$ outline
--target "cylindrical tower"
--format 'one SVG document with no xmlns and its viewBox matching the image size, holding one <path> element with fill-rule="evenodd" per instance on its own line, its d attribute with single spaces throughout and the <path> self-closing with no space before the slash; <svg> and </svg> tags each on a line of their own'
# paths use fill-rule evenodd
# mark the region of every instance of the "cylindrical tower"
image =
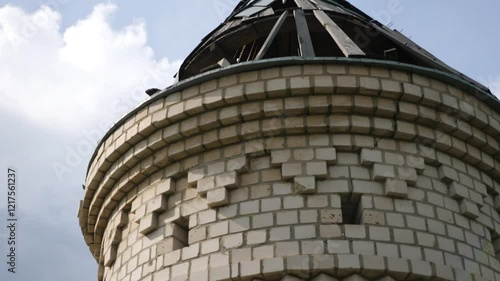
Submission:
<svg viewBox="0 0 500 281">
<path fill-rule="evenodd" d="M 84 200 L 80 204 L 79 219 L 85 240 L 99 265 L 99 280 L 112 281 L 219 280 L 471 280 L 500 280 L 500 165 L 500 102 L 483 86 L 446 65 L 399 33 L 381 25 L 345 1 L 310 0 L 243 0 L 229 18 L 203 40 L 188 57 L 178 73 L 179 83 L 157 93 L 117 123 L 100 142 L 89 165 Z"/>
</svg>

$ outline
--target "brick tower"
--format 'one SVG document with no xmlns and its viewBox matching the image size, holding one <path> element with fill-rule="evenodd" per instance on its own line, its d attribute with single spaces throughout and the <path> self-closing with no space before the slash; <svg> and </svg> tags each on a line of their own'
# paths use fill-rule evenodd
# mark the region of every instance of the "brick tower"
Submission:
<svg viewBox="0 0 500 281">
<path fill-rule="evenodd" d="M 312 280 L 316 281 L 401 280 L 500 280 L 500 148 L 500 102 L 483 86 L 448 66 L 398 32 L 389 29 L 343 0 L 242 0 L 229 17 L 200 43 L 180 67 L 176 84 L 159 92 L 119 121 L 103 138 L 92 157 L 87 174 L 85 196 L 80 205 L 79 220 L 85 240 L 99 265 L 98 279 L 108 281 L 223 280 Z"/>
</svg>

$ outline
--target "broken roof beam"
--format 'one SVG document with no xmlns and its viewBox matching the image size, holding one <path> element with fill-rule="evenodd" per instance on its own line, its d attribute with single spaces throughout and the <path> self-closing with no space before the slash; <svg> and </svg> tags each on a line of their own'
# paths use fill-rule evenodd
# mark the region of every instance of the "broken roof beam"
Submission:
<svg viewBox="0 0 500 281">
<path fill-rule="evenodd" d="M 201 69 L 199 73 L 204 73 L 204 72 L 216 69 L 225 67 L 231 65 L 229 61 L 228 61 L 224 58 L 217 62 L 218 63 L 213 64 Z"/>
<path fill-rule="evenodd" d="M 280 17 L 275 24 L 258 53 L 256 57 L 255 56 L 255 60 L 260 60 L 264 57 L 275 38 L 285 21 L 288 15 L 288 11 L 285 11 Z"/>
<path fill-rule="evenodd" d="M 313 10 L 314 14 L 318 20 L 325 28 L 332 38 L 336 43 L 346 57 L 354 57 L 367 56 L 358 46 L 355 42 L 351 40 L 343 30 L 322 10 Z"/>
<path fill-rule="evenodd" d="M 216 43 L 213 43 L 210 47 L 210 51 L 215 53 L 222 58 L 227 60 L 230 64 L 233 64 L 237 63 L 235 59 L 225 50 Z"/>
<path fill-rule="evenodd" d="M 295 10 L 294 15 L 296 26 L 299 46 L 302 57 L 315 57 L 315 54 L 306 18 L 302 10 Z"/>
</svg>

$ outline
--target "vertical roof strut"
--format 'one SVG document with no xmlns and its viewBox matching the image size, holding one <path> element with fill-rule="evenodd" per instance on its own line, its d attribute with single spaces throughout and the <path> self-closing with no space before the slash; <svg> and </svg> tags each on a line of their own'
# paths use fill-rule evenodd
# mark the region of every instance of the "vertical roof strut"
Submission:
<svg viewBox="0 0 500 281">
<path fill-rule="evenodd" d="M 308 26 L 303 10 L 295 10 L 294 13 L 295 20 L 297 31 L 298 40 L 300 51 L 302 57 L 315 57 L 315 53 Z"/>
</svg>

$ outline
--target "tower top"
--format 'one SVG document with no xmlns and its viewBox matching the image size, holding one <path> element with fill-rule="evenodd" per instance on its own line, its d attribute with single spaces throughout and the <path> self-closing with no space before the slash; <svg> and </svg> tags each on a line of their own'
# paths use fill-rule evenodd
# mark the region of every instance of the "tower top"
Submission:
<svg viewBox="0 0 500 281">
<path fill-rule="evenodd" d="M 229 19 L 239 18 L 251 16 L 270 8 L 276 8 L 280 6 L 283 8 L 288 7 L 308 9 L 312 9 L 316 8 L 333 11 L 356 17 L 359 17 L 368 20 L 372 20 L 369 16 L 345 0 L 315 0 L 311 1 L 307 0 L 298 1 L 290 0 L 241 0 L 234 10 L 228 18 Z"/>
<path fill-rule="evenodd" d="M 489 89 L 449 66 L 396 30 L 391 29 L 366 14 L 345 0 L 241 0 L 226 20 L 205 37 L 186 59 L 181 66 L 178 75 L 179 81 L 213 70 L 237 64 L 246 63 L 275 58 L 296 57 L 320 59 L 325 58 L 353 58 L 401 63 L 442 71 L 459 78 L 481 90 L 489 93 Z"/>
</svg>

